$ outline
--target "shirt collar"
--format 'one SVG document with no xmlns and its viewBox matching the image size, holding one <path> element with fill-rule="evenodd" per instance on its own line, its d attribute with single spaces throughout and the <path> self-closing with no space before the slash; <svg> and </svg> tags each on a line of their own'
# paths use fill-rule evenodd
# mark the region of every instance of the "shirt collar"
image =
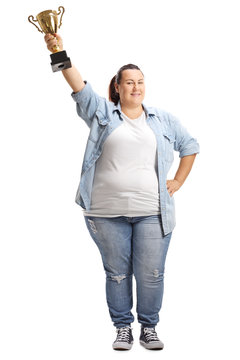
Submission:
<svg viewBox="0 0 240 360">
<path fill-rule="evenodd" d="M 152 108 L 148 107 L 143 104 L 142 105 L 147 117 L 150 116 L 152 116 L 156 115 L 156 111 Z M 113 112 L 117 111 L 121 116 L 122 111 L 121 108 L 120 101 L 116 104 L 118 105 L 114 105 L 113 110 Z"/>
</svg>

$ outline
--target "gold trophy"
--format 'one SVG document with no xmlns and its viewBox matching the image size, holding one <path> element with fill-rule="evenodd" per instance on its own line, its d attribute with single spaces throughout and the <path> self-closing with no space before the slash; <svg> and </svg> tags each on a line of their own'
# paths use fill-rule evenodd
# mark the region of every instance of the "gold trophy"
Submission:
<svg viewBox="0 0 240 360">
<path fill-rule="evenodd" d="M 54 10 L 47 10 L 40 13 L 36 16 L 36 20 L 31 14 L 28 18 L 29 22 L 30 22 L 37 28 L 39 32 L 47 34 L 48 33 L 54 35 L 62 24 L 62 17 L 65 10 L 63 6 L 58 6 L 58 12 Z M 50 55 L 51 59 L 51 64 L 53 72 L 55 72 L 72 67 L 70 59 L 67 55 L 66 51 L 60 51 L 59 45 L 56 45 L 52 50 L 53 54 Z M 58 17 L 61 13 L 60 23 L 58 26 Z M 38 29 L 40 28 L 33 22 L 38 22 L 42 30 Z M 62 14 L 61 12 L 62 9 Z"/>
</svg>

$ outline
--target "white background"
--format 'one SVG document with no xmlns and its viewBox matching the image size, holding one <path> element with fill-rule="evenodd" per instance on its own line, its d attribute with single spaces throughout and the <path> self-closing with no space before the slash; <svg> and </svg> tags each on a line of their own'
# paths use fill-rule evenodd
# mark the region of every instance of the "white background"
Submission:
<svg viewBox="0 0 240 360">
<path fill-rule="evenodd" d="M 1 8 L 1 50 L 0 197 L 1 214 L 0 283 L 0 354 L 1 360 L 59 360 L 101 357 L 107 359 L 131 358 L 194 359 L 239 359 L 239 233 L 239 196 L 238 155 L 240 110 L 239 105 L 240 61 L 239 42 L 240 26 L 237 0 L 189 0 L 139 0 L 37 1 L 6 1 Z M 163 352 L 151 352 L 140 347 L 138 340 L 140 327 L 136 320 L 133 326 L 135 344 L 130 352 L 114 352 L 111 347 L 115 334 L 105 301 L 105 276 L 98 251 L 85 226 L 81 208 L 74 203 L 88 131 L 83 121 L 77 116 L 69 87 L 61 73 L 52 73 L 49 52 L 46 48 L 43 37 L 27 19 L 30 14 L 35 15 L 46 9 L 57 9 L 61 4 L 66 8 L 60 33 L 64 40 L 64 47 L 72 61 L 100 95 L 107 96 L 108 82 L 122 65 L 131 62 L 140 66 L 145 75 L 147 90 L 145 105 L 161 107 L 178 117 L 200 144 L 201 151 L 185 184 L 175 196 L 177 221 L 167 259 L 164 300 L 158 332 L 165 345 Z M 173 177 L 179 162 L 177 155 L 169 177 Z"/>
</svg>

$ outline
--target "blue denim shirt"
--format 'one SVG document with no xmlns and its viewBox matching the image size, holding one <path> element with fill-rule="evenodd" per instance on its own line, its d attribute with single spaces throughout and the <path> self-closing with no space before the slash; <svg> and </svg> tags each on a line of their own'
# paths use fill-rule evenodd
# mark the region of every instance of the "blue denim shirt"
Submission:
<svg viewBox="0 0 240 360">
<path fill-rule="evenodd" d="M 119 126 L 123 123 L 121 108 L 120 103 L 116 106 L 111 102 L 95 93 L 89 83 L 85 82 L 85 87 L 79 92 L 71 94 L 76 104 L 78 115 L 84 120 L 90 129 L 90 133 L 88 138 L 83 161 L 80 181 L 75 200 L 83 209 L 90 210 L 92 187 L 94 178 L 95 166 L 97 160 L 101 155 L 104 143 L 107 137 Z M 175 213 L 174 198 L 169 195 L 166 185 L 167 174 L 174 160 L 174 150 L 179 152 L 179 158 L 192 154 L 199 153 L 199 145 L 196 140 L 187 131 L 174 116 L 160 109 L 143 105 L 144 110 L 147 116 L 146 121 L 155 134 L 157 142 L 158 174 L 160 198 L 160 209 L 164 234 L 171 232 L 175 226 Z"/>
</svg>

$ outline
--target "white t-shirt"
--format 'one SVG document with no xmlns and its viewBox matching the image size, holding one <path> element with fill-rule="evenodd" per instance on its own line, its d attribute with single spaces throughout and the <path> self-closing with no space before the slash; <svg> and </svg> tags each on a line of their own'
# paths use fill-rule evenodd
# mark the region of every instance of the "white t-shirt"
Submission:
<svg viewBox="0 0 240 360">
<path fill-rule="evenodd" d="M 108 136 L 104 144 L 102 153 L 96 163 L 91 202 L 91 207 L 89 211 L 84 210 L 84 215 L 92 216 L 105 217 L 128 216 L 128 217 L 154 215 L 160 214 L 159 193 L 159 189 L 157 171 L 157 144 L 155 134 L 146 122 L 146 115 L 144 110 L 139 118 L 135 119 L 131 119 L 122 113 L 123 123 Z"/>
</svg>

